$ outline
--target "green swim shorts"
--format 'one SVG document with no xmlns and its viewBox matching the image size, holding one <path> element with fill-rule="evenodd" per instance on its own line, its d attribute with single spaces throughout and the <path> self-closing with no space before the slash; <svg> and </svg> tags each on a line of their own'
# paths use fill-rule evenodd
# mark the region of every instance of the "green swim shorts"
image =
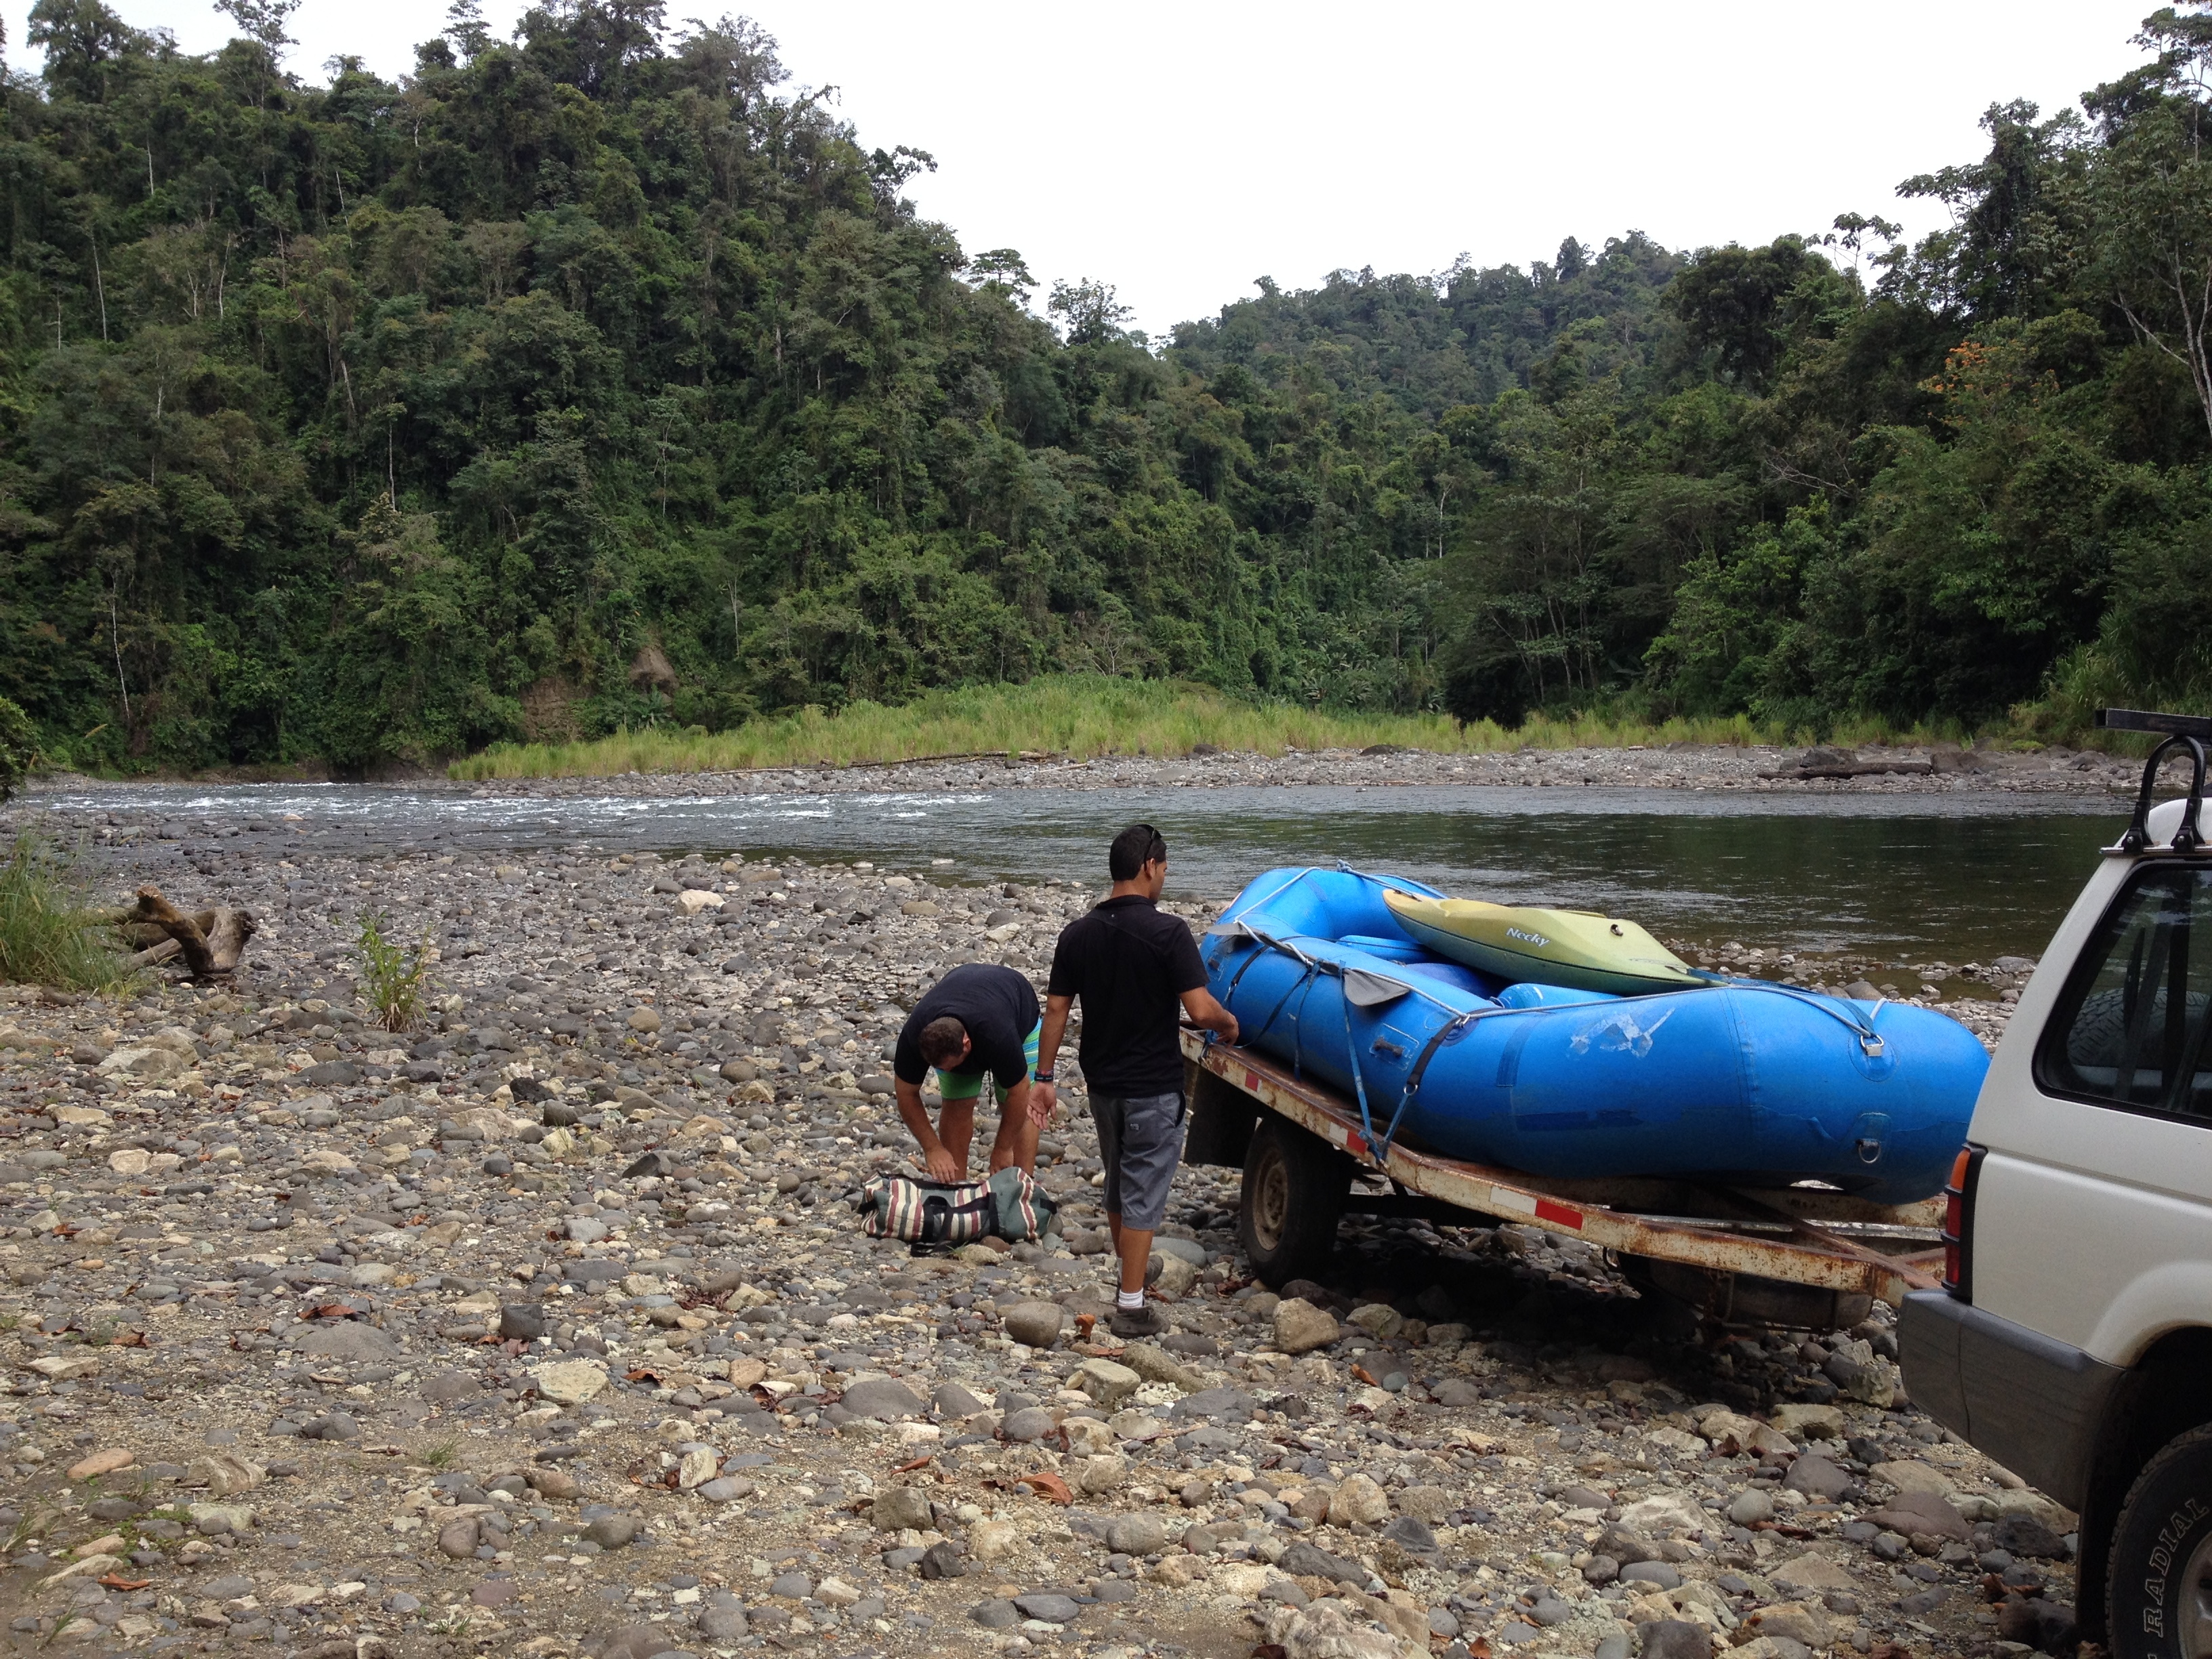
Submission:
<svg viewBox="0 0 2212 1659">
<path fill-rule="evenodd" d="M 980 1097 L 985 1073 L 980 1070 L 969 1074 L 951 1073 L 939 1069 L 937 1074 L 941 1100 L 948 1103 L 974 1100 Z M 1033 1076 L 1037 1065 L 1041 1022 L 1025 1036 L 1024 1048 L 1028 1076 Z M 1011 1089 L 994 1077 L 997 1101 L 1003 1106 Z"/>
</svg>

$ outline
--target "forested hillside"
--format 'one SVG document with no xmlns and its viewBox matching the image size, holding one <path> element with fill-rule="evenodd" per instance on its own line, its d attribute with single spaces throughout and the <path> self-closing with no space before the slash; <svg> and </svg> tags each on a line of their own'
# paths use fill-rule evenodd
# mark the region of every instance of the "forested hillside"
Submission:
<svg viewBox="0 0 2212 1659">
<path fill-rule="evenodd" d="M 90 0 L 38 0 L 30 33 L 46 67 L 0 91 L 0 693 L 30 712 L 49 753 L 88 767 L 427 760 L 507 736 L 597 733 L 653 720 L 723 728 L 751 713 L 1074 669 L 1197 679 L 1252 697 L 1515 717 L 1533 708 L 1752 714 L 1815 732 L 1836 716 L 2068 721 L 2100 697 L 2200 703 L 2211 697 L 2212 167 L 2202 155 L 2212 19 L 2201 5 L 2149 20 L 2143 62 L 2055 118 L 2021 105 L 1990 111 L 1986 157 L 1907 184 L 1950 207 L 1954 228 L 1909 248 L 1856 216 L 1821 236 L 1681 253 L 1633 234 L 1528 266 L 1274 285 L 1159 342 L 1129 332 L 1109 277 L 1041 293 L 1017 251 L 969 252 L 902 197 L 926 155 L 871 144 L 816 98 L 787 91 L 771 42 L 744 21 L 670 28 L 657 4 L 560 0 L 495 41 L 465 0 L 398 86 L 343 63 L 319 86 L 278 69 L 289 0 L 228 0 L 242 38 L 194 58 Z"/>
</svg>

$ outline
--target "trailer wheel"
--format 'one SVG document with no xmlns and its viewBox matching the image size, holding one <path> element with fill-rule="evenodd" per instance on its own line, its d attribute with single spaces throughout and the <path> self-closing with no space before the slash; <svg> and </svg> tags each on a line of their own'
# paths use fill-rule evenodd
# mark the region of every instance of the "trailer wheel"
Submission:
<svg viewBox="0 0 2212 1659">
<path fill-rule="evenodd" d="M 1239 1242 L 1259 1278 L 1273 1285 L 1322 1273 L 1329 1262 L 1352 1176 L 1352 1161 L 1310 1131 L 1272 1115 L 1263 1115 L 1253 1132 L 1244 1162 L 1238 1222 Z"/>
</svg>

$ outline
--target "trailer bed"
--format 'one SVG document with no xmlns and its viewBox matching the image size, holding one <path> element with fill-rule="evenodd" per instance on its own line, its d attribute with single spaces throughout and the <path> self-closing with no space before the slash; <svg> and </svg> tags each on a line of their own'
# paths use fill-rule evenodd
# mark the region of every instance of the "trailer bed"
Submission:
<svg viewBox="0 0 2212 1659">
<path fill-rule="evenodd" d="M 1605 1252 L 1716 1275 L 1742 1275 L 1847 1296 L 1865 1294 L 1897 1305 L 1908 1291 L 1937 1287 L 1941 1200 L 1896 1206 L 1873 1204 L 1819 1185 L 1750 1189 L 1675 1179 L 1560 1180 L 1483 1166 L 1394 1144 L 1379 1161 L 1352 1102 L 1252 1049 L 1206 1042 L 1200 1032 L 1182 1033 L 1191 1108 L 1187 1162 L 1242 1167 L 1257 1114 L 1267 1112 L 1299 1127 L 1347 1156 L 1366 1176 L 1388 1180 L 1389 1194 L 1355 1196 L 1346 1206 L 1352 1212 L 1423 1213 L 1436 1218 L 1517 1224 L 1582 1241 Z"/>
</svg>

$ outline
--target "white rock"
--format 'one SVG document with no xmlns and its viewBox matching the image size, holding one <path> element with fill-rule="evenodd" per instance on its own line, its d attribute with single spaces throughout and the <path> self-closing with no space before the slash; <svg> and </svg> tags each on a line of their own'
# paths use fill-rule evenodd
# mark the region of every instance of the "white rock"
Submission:
<svg viewBox="0 0 2212 1659">
<path fill-rule="evenodd" d="M 143 1082 L 161 1081 L 176 1077 L 185 1069 L 184 1061 L 168 1048 L 143 1045 L 116 1049 L 100 1063 L 95 1071 L 101 1076 L 125 1075 Z"/>
<path fill-rule="evenodd" d="M 1382 1525 L 1391 1517 L 1389 1498 L 1378 1484 L 1365 1474 L 1355 1473 L 1344 1478 L 1331 1499 L 1327 1516 L 1331 1524 L 1343 1528 L 1355 1524 Z"/>
<path fill-rule="evenodd" d="M 609 1374 L 601 1367 L 587 1360 L 566 1360 L 539 1366 L 530 1374 L 540 1396 L 562 1405 L 578 1404 L 593 1398 L 607 1386 Z"/>
<path fill-rule="evenodd" d="M 203 1485 L 217 1497 L 228 1497 L 258 1487 L 266 1477 L 263 1466 L 228 1453 L 216 1451 L 193 1460 L 187 1467 L 187 1481 Z"/>
<path fill-rule="evenodd" d="M 683 1453 L 678 1466 L 678 1486 L 680 1490 L 691 1491 L 715 1478 L 719 1469 L 719 1458 L 711 1449 L 699 1448 Z"/>
<path fill-rule="evenodd" d="M 1621 1526 L 1646 1537 L 1659 1538 L 1678 1530 L 1698 1530 L 1707 1527 L 1711 1518 L 1698 1505 L 1681 1492 L 1662 1492 L 1622 1509 Z"/>
</svg>

